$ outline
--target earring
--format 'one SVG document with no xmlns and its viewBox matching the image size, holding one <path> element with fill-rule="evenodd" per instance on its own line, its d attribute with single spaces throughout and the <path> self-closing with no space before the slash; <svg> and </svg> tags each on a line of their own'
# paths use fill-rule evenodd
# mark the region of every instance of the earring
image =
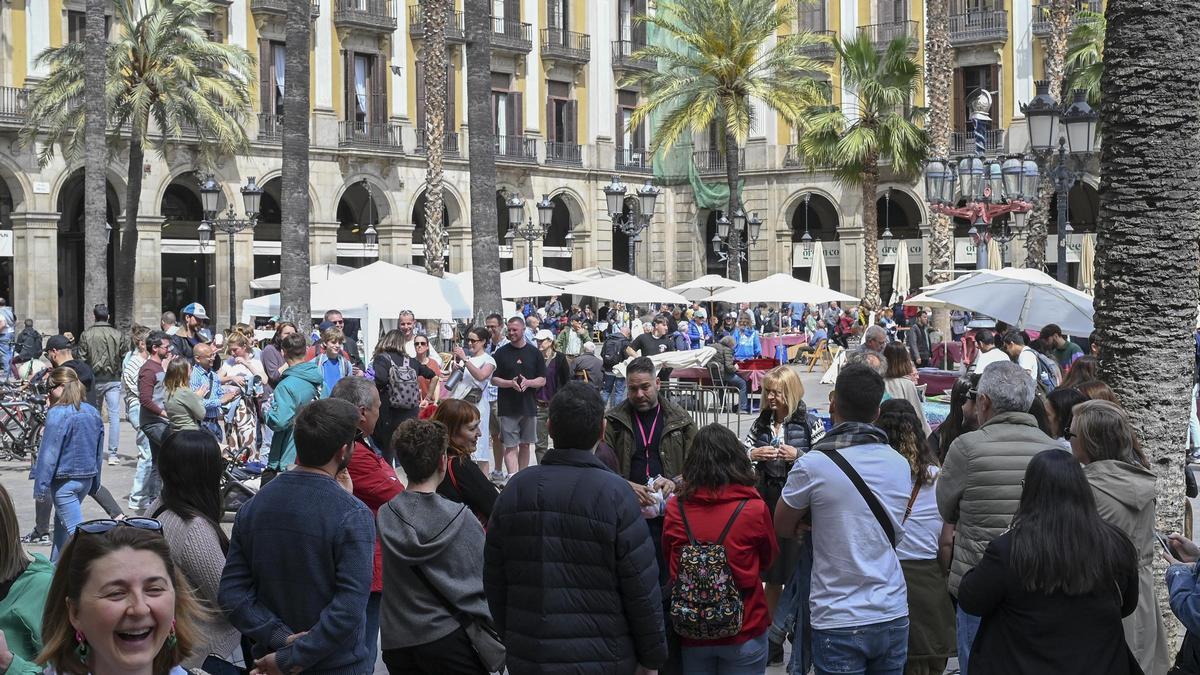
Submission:
<svg viewBox="0 0 1200 675">
<path fill-rule="evenodd" d="M 171 628 L 165 645 L 168 650 L 174 650 L 178 642 L 175 629 L 175 620 L 172 620 Z"/>
<path fill-rule="evenodd" d="M 76 646 L 74 651 L 81 664 L 87 664 L 88 658 L 90 651 L 90 647 L 81 631 L 75 630 L 75 636 Z"/>
</svg>

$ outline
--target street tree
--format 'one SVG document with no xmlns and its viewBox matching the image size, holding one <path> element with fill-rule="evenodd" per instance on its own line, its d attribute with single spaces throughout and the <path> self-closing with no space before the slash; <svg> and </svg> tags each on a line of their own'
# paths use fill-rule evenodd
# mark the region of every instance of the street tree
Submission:
<svg viewBox="0 0 1200 675">
<path fill-rule="evenodd" d="M 473 312 L 475 325 L 482 325 L 487 314 L 501 312 L 499 244 L 497 231 L 495 145 L 491 104 L 491 36 L 493 25 L 491 2 L 487 0 L 464 0 L 466 44 L 469 141 L 470 203 L 472 253 Z"/>
<path fill-rule="evenodd" d="M 442 247 L 444 202 L 443 191 L 445 129 L 447 113 L 453 118 L 453 111 L 447 111 L 447 64 L 446 23 L 453 6 L 451 0 L 423 0 L 420 4 L 424 29 L 424 42 L 420 52 L 424 67 L 425 115 L 426 187 L 425 218 L 425 268 L 430 275 L 441 277 L 445 273 Z"/>
<path fill-rule="evenodd" d="M 930 157 L 949 158 L 952 113 L 951 108 L 953 67 L 955 54 L 949 40 L 949 0 L 926 0 L 925 79 L 928 113 L 926 125 Z M 932 284 L 951 281 L 954 262 L 954 233 L 953 222 L 949 216 L 930 212 L 930 234 L 929 272 L 925 282 Z M 933 325 L 944 335 L 950 335 L 949 312 L 944 308 L 934 308 Z"/>
<path fill-rule="evenodd" d="M 285 68 L 281 152 L 282 158 L 281 193 L 280 318 L 301 327 L 311 326 L 310 248 L 309 243 L 310 203 L 309 197 L 310 99 L 311 6 L 308 0 L 292 0 L 289 4 L 285 22 Z"/>
<path fill-rule="evenodd" d="M 90 324 L 94 318 L 90 309 L 99 303 L 107 303 L 109 284 L 108 274 L 107 207 L 107 173 L 108 156 L 106 129 L 105 89 L 107 84 L 105 18 L 105 0 L 88 0 L 86 7 L 84 50 L 84 125 L 85 129 L 84 176 L 84 277 L 83 282 L 85 326 Z"/>
</svg>

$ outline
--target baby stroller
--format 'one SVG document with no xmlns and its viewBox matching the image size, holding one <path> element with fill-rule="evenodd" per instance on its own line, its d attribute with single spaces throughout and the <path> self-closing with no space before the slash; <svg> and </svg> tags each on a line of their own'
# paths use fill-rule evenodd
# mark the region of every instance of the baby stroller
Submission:
<svg viewBox="0 0 1200 675">
<path fill-rule="evenodd" d="M 221 418 L 227 454 L 240 463 L 248 464 L 251 471 L 260 471 L 263 463 L 259 461 L 262 434 L 261 421 L 258 413 L 263 392 L 262 384 L 257 376 L 252 376 L 240 390 L 240 396 L 229 403 Z"/>
<path fill-rule="evenodd" d="M 235 513 L 251 498 L 256 494 L 260 486 L 260 478 L 261 472 L 255 473 L 250 471 L 244 466 L 232 459 L 227 459 L 225 468 L 222 474 L 222 480 L 220 490 L 222 506 L 225 513 Z"/>
</svg>

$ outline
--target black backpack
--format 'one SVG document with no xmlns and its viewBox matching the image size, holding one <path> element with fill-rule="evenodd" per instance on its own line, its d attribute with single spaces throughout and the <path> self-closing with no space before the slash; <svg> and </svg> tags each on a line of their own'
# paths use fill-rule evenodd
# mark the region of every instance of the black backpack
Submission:
<svg viewBox="0 0 1200 675">
<path fill-rule="evenodd" d="M 610 370 L 625 359 L 625 349 L 629 342 L 622 336 L 610 336 L 604 342 L 602 347 L 601 356 L 603 364 L 605 370 Z"/>
</svg>

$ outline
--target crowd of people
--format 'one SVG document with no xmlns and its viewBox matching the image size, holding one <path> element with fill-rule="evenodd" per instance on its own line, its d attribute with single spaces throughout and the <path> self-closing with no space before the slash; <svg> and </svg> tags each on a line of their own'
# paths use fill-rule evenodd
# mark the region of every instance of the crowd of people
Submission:
<svg viewBox="0 0 1200 675">
<path fill-rule="evenodd" d="M 1173 665 L 1154 588 L 1154 559 L 1167 555 L 1171 609 L 1200 636 L 1199 547 L 1179 535 L 1155 532 L 1156 478 L 1117 396 L 1097 378 L 1095 359 L 1050 324 L 1033 339 L 1003 326 L 974 329 L 980 355 L 950 391 L 950 415 L 935 430 L 924 414 L 916 373 L 931 357 L 927 316 L 916 312 L 902 338 L 889 311 L 874 324 L 840 308 L 741 308 L 713 323 L 703 308 L 658 309 L 643 322 L 621 305 L 565 310 L 557 298 L 510 318 L 494 315 L 440 346 L 409 311 L 366 355 L 336 309 L 311 331 L 280 321 L 265 345 L 243 324 L 214 335 L 199 304 L 122 336 L 101 306 L 81 336 L 51 335 L 29 384 L 47 394 L 46 430 L 31 475 L 39 522 L 22 537 L 11 497 L 0 488 L 0 672 L 116 673 L 253 672 L 370 673 L 380 658 L 391 673 L 761 673 L 788 657 L 786 672 L 940 675 L 955 656 L 961 673 L 1165 673 Z M 804 333 L 854 336 L 829 398 L 827 421 L 808 407 L 800 371 L 782 363 L 761 378 L 761 407 L 744 439 L 720 424 L 699 428 L 691 414 L 664 394 L 654 354 L 715 344 L 734 361 L 761 356 L 761 335 L 787 321 Z M 102 473 L 117 457 L 121 412 L 135 429 L 138 466 L 126 510 L 102 486 Z M 231 531 L 222 526 L 232 466 L 259 477 L 253 497 L 238 506 Z M 81 502 L 95 497 L 110 517 L 84 522 Z M 29 543 L 51 543 L 49 557 L 25 553 Z M 1190 635 L 1183 652 L 1200 657 L 1200 639 Z"/>
</svg>

